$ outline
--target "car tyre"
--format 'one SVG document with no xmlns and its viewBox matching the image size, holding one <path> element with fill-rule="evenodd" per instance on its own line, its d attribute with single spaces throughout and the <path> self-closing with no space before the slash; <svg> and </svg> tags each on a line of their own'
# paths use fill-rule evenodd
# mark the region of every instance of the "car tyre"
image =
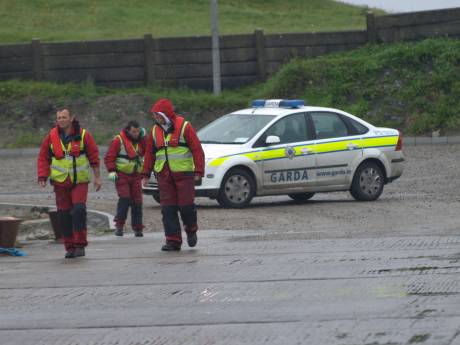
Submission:
<svg viewBox="0 0 460 345">
<path fill-rule="evenodd" d="M 235 168 L 227 172 L 223 178 L 217 199 L 218 202 L 221 206 L 229 208 L 244 208 L 250 203 L 255 194 L 256 187 L 255 182 L 250 173 L 243 169 Z"/>
<path fill-rule="evenodd" d="M 373 201 L 377 199 L 381 194 L 383 190 L 385 179 L 384 174 L 382 170 L 379 165 L 373 162 L 363 162 L 357 169 L 354 175 L 350 191 L 350 193 L 353 197 L 355 199 L 359 201 Z"/>
<path fill-rule="evenodd" d="M 316 193 L 299 193 L 297 194 L 288 194 L 289 197 L 294 200 L 298 202 L 305 202 L 312 198 L 315 194 Z"/>
</svg>

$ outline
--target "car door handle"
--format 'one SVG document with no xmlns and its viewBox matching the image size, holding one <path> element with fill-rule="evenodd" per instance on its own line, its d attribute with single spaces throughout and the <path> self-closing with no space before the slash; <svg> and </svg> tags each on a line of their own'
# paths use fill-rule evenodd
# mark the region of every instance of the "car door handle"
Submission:
<svg viewBox="0 0 460 345">
<path fill-rule="evenodd" d="M 311 154 L 315 152 L 312 148 L 305 147 L 301 149 L 301 152 L 304 154 Z"/>
<path fill-rule="evenodd" d="M 359 145 L 353 143 L 349 143 L 348 142 L 347 147 L 349 150 L 358 149 L 359 147 Z"/>
</svg>

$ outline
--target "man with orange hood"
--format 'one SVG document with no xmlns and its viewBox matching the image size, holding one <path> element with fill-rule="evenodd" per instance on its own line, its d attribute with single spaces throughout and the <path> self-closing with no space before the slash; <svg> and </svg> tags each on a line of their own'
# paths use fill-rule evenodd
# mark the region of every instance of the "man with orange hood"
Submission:
<svg viewBox="0 0 460 345">
<path fill-rule="evenodd" d="M 92 136 L 86 129 L 81 128 L 77 120 L 75 120 L 69 109 L 65 108 L 57 112 L 56 125 L 46 136 L 41 145 L 37 164 L 39 185 L 44 188 L 48 179 L 53 186 L 56 198 L 57 214 L 66 252 L 65 258 L 72 258 L 85 256 L 85 248 L 87 244 L 87 226 L 86 205 L 90 175 L 90 165 L 94 174 L 94 185 L 97 192 L 101 187 L 101 183 L 99 167 L 99 156 L 98 149 Z"/>
<path fill-rule="evenodd" d="M 187 237 L 187 242 L 190 247 L 194 247 L 197 243 L 197 214 L 194 203 L 195 191 L 194 186 L 201 184 L 201 180 L 204 175 L 204 153 L 200 142 L 192 125 L 182 117 L 176 114 L 172 102 L 168 99 L 164 98 L 157 101 L 151 108 L 152 117 L 155 123 L 147 138 L 143 172 L 144 178 L 143 184 L 147 183 L 153 170 L 158 182 L 162 212 L 162 217 L 166 241 L 162 247 L 162 251 L 177 251 L 181 249 L 182 236 L 178 213 L 181 217 Z"/>
</svg>

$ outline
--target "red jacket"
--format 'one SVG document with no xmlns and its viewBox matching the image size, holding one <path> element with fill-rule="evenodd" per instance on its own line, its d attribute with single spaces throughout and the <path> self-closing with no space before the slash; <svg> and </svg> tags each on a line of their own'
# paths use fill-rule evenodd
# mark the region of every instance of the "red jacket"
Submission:
<svg viewBox="0 0 460 345">
<path fill-rule="evenodd" d="M 121 142 L 118 136 L 116 136 L 112 141 L 105 156 L 104 161 L 106 168 L 108 172 L 112 172 L 116 171 L 116 159 L 118 154 L 119 154 L 121 147 Z M 146 142 L 145 138 L 142 138 L 139 142 L 139 148 L 138 152 L 140 156 L 144 156 Z M 126 130 L 125 133 L 126 135 Z"/>
<path fill-rule="evenodd" d="M 189 122 L 184 129 L 184 137 L 192 154 L 195 168 L 195 173 L 203 177 L 204 175 L 205 158 L 201 143 L 197 135 L 195 130 Z M 153 141 L 152 130 L 150 130 L 146 140 L 146 148 L 144 160 L 144 168 L 142 174 L 146 177 L 150 177 L 155 161 L 154 146 Z M 174 112 L 172 103 L 167 99 L 161 99 L 151 108 L 152 112 L 162 112 L 170 119 L 173 124 L 175 124 L 177 119 L 177 114 Z"/>
<path fill-rule="evenodd" d="M 37 164 L 37 171 L 38 179 L 41 180 L 46 181 L 50 174 L 50 166 L 52 158 L 50 149 L 51 141 L 49 132 L 45 137 L 41 145 L 40 150 L 38 157 Z M 90 163 L 91 167 L 99 167 L 99 155 L 98 148 L 91 134 L 87 130 L 84 138 L 84 142 L 85 152 Z M 77 121 L 74 121 L 72 134 L 75 133 L 79 125 Z M 56 182 L 52 182 L 55 184 L 60 184 Z"/>
</svg>

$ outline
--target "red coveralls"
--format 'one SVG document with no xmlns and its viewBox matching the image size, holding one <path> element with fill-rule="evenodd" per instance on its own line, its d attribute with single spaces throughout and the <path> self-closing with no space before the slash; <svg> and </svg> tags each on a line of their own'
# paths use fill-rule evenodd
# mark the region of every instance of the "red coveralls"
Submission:
<svg viewBox="0 0 460 345">
<path fill-rule="evenodd" d="M 204 153 L 199 140 L 193 127 L 188 123 L 184 129 L 184 137 L 193 157 L 195 171 L 187 172 L 173 172 L 169 169 L 168 162 L 164 165 L 163 170 L 156 175 L 158 181 L 160 194 L 160 202 L 162 209 L 162 217 L 165 233 L 166 241 L 176 242 L 179 246 L 182 242 L 181 228 L 178 216 L 179 211 L 184 227 L 186 233 L 194 233 L 198 230 L 196 209 L 194 203 L 195 192 L 194 183 L 194 175 L 204 176 Z M 151 112 L 162 112 L 169 118 L 174 126 L 174 131 L 171 136 L 178 135 L 177 131 L 182 130 L 176 125 L 178 121 L 178 115 L 174 112 L 172 103 L 167 99 L 161 99 L 152 106 Z M 155 162 L 155 154 L 160 148 L 155 146 L 151 129 L 147 139 L 143 175 L 149 178 L 153 169 Z"/>
<path fill-rule="evenodd" d="M 87 238 L 86 211 L 86 205 L 88 190 L 88 182 L 72 184 L 69 175 L 66 180 L 62 183 L 54 181 L 49 182 L 54 186 L 59 226 L 61 230 L 66 251 L 72 251 L 77 247 L 86 247 L 88 243 Z M 52 156 L 51 146 L 52 141 L 51 132 L 45 136 L 41 145 L 37 163 L 38 180 L 46 181 L 50 175 L 50 167 Z M 92 136 L 87 130 L 84 139 L 84 150 L 90 163 L 91 167 L 99 167 L 99 156 L 98 149 Z M 70 136 L 66 137 L 62 130 L 59 130 L 60 138 L 61 142 L 66 146 L 75 135 L 80 132 L 79 122 L 75 121 L 71 124 L 73 130 Z"/>
<path fill-rule="evenodd" d="M 131 223 L 132 229 L 136 232 L 142 232 L 144 227 L 143 223 L 142 206 L 143 199 L 142 192 L 142 175 L 136 171 L 130 174 L 124 173 L 116 170 L 116 159 L 120 152 L 122 144 L 129 156 L 131 150 L 131 155 L 142 157 L 145 151 L 145 140 L 141 139 L 138 143 L 138 149 L 135 153 L 133 142 L 125 129 L 119 134 L 125 143 L 121 143 L 120 139 L 117 135 L 111 143 L 104 159 L 105 164 L 108 172 L 117 172 L 118 177 L 115 183 L 116 188 L 119 199 L 117 206 L 117 213 L 114 219 L 117 229 L 123 229 L 126 220 L 129 207 L 131 207 Z M 130 158 L 135 160 L 135 157 Z"/>
</svg>

